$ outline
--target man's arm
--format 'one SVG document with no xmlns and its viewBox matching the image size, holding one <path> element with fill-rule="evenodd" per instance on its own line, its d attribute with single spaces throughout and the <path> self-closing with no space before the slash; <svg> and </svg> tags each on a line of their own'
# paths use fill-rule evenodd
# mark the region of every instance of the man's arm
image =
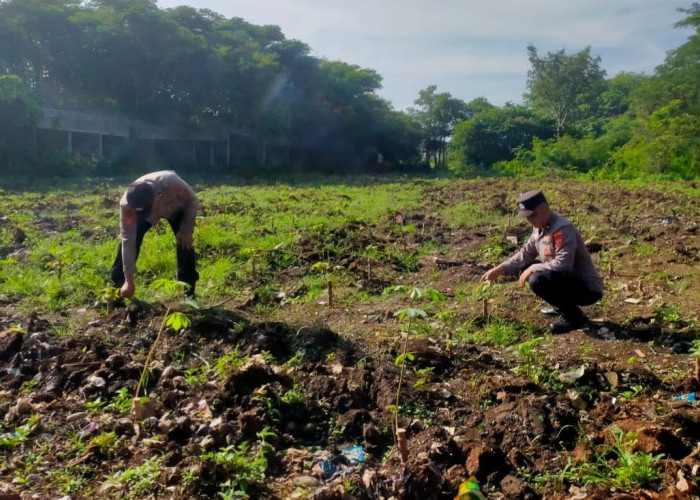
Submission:
<svg viewBox="0 0 700 500">
<path fill-rule="evenodd" d="M 177 188 L 177 197 L 182 201 L 184 212 L 182 222 L 176 237 L 178 244 L 184 248 L 189 249 L 193 248 L 193 235 L 196 216 L 199 205 L 196 195 L 191 187 L 183 181 L 179 181 Z"/>
<path fill-rule="evenodd" d="M 122 297 L 129 298 L 133 296 L 135 288 L 134 278 L 136 271 L 136 253 L 137 223 L 136 212 L 125 204 L 120 204 L 120 236 L 121 240 L 123 268 L 125 280 L 120 293 Z"/>
<path fill-rule="evenodd" d="M 533 235 L 528 240 L 524 246 L 514 255 L 502 263 L 490 269 L 482 276 L 480 281 L 491 281 L 503 275 L 515 275 L 520 269 L 534 261 L 537 255 L 536 243 Z"/>
</svg>

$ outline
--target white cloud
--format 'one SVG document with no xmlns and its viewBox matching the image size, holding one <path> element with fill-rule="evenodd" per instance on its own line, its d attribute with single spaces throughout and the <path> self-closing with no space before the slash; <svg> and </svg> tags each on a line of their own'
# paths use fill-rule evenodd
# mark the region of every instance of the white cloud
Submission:
<svg viewBox="0 0 700 500">
<path fill-rule="evenodd" d="M 483 95 L 495 104 L 519 100 L 525 90 L 526 74 L 529 67 L 526 51 L 527 44 L 533 43 L 542 54 L 564 48 L 569 54 L 591 45 L 593 55 L 601 55 L 603 66 L 611 76 L 621 71 L 650 73 L 662 62 L 667 51 L 681 45 L 689 31 L 673 30 L 673 24 L 684 17 L 670 0 L 435 0 L 354 0 L 235 0 L 160 0 L 158 4 L 162 9 L 189 2 L 194 8 L 208 8 L 227 17 L 241 17 L 254 24 L 272 24 L 280 26 L 286 37 L 298 39 L 308 44 L 316 55 L 374 69 L 384 77 L 384 89 L 381 93 L 401 109 L 410 103 L 421 89 L 434 82 L 439 88 L 465 100 Z M 490 85 L 485 77 L 493 78 Z"/>
</svg>

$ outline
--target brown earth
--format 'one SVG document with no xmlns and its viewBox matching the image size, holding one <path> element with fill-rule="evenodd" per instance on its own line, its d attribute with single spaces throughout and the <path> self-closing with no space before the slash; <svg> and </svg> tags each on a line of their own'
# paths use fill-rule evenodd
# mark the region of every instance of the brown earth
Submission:
<svg viewBox="0 0 700 500">
<path fill-rule="evenodd" d="M 328 241 L 342 241 L 348 253 L 326 256 L 355 276 L 354 287 L 382 300 L 352 301 L 353 287 L 336 290 L 336 304 L 286 301 L 299 294 L 300 268 L 279 268 L 275 279 L 284 294 L 272 307 L 258 308 L 263 299 L 253 293 L 248 301 L 188 312 L 193 324 L 179 335 L 166 329 L 145 385 L 154 404 L 136 418 L 116 412 L 86 410 L 85 401 L 112 401 L 120 389 L 136 390 L 147 350 L 154 343 L 166 306 L 139 302 L 105 315 L 90 307 L 55 313 L 18 313 L 7 303 L 0 311 L 0 416 L 7 426 L 20 425 L 32 414 L 40 415 L 29 436 L 40 436 L 51 454 L 41 471 L 17 482 L 38 450 L 32 440 L 3 454 L 0 476 L 8 498 L 59 498 L 51 471 L 84 468 L 84 485 L 70 497 L 213 498 L 232 470 L 200 456 L 230 445 L 253 441 L 266 426 L 274 432 L 266 479 L 249 484 L 250 498 L 379 499 L 452 499 L 460 483 L 474 475 L 486 497 L 519 499 L 690 498 L 698 492 L 700 425 L 699 404 L 674 398 L 700 389 L 692 374 L 691 342 L 698 338 L 697 313 L 700 238 L 697 199 L 677 192 L 598 186 L 592 194 L 576 183 L 552 192 L 553 207 L 586 228 L 589 247 L 606 281 L 606 299 L 588 309 L 591 326 L 565 335 L 546 336 L 546 320 L 537 311 L 543 305 L 527 291 L 510 282 L 489 303 L 489 315 L 534 326 L 534 336 L 544 336 L 529 354 L 498 346 L 459 341 L 462 326 L 471 321 L 476 329 L 486 324 L 481 303 L 464 299 L 464 292 L 492 263 L 482 249 L 513 234 L 521 243 L 530 230 L 517 219 L 508 227 L 450 227 L 435 214 L 436 208 L 466 199 L 485 199 L 487 210 L 508 213 L 508 194 L 520 190 L 517 181 L 487 181 L 436 188 L 425 183 L 425 210 L 396 214 L 369 227 L 353 223 L 323 235 Z M 408 440 L 405 461 L 395 446 L 393 411 L 400 371 L 394 360 L 402 353 L 405 326 L 393 313 L 406 305 L 406 297 L 380 295 L 386 286 L 399 283 L 437 289 L 446 295 L 447 321 L 428 318 L 431 328 L 412 332 L 407 345 L 414 358 L 401 386 L 399 423 Z M 659 456 L 660 477 L 643 487 L 585 483 L 565 472 L 600 458 L 600 450 L 610 445 L 603 459 L 613 464 L 617 429 L 638 436 L 630 450 Z M 107 476 L 155 456 L 162 457 L 162 469 L 154 491 L 138 495 Z M 377 259 L 370 274 L 367 260 L 357 256 L 368 245 L 412 251 L 429 239 L 440 245 L 440 252 L 422 256 L 411 270 L 398 258 Z M 235 349 L 246 355 L 246 362 L 222 380 L 204 369 L 205 379 L 192 382 L 188 372 Z M 112 431 L 122 445 L 108 450 L 89 445 L 80 454 L 70 447 L 71 436 L 91 437 Z M 301 239 L 296 250 L 302 262 L 317 262 L 318 241 Z M 81 328 L 70 338 L 56 338 L 50 327 L 69 318 Z M 366 456 L 363 464 L 350 463 L 341 450 L 360 444 Z M 284 395 L 296 387 L 303 389 L 303 401 L 291 401 Z M 326 478 L 317 463 L 332 462 L 335 474 Z M 682 315 L 673 321 L 662 312 L 670 304 Z M 410 223 L 416 230 L 405 234 L 399 230 Z"/>
</svg>

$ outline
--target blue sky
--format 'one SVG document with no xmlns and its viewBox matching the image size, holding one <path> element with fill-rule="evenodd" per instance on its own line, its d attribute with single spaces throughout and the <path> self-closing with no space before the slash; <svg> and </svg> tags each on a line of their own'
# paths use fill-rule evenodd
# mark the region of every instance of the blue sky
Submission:
<svg viewBox="0 0 700 500">
<path fill-rule="evenodd" d="M 392 102 L 395 108 L 404 109 L 412 105 L 420 90 L 434 83 L 440 92 L 449 92 L 454 97 L 467 101 L 484 96 L 493 104 L 520 103 L 526 90 L 528 64 L 526 46 L 532 43 L 541 55 L 562 49 L 571 54 L 591 45 L 592 55 L 601 57 L 601 65 L 611 77 L 622 71 L 650 74 L 662 63 L 668 51 L 682 45 L 693 32 L 689 29 L 672 27 L 685 16 L 677 8 L 688 8 L 691 2 L 678 0 L 330 0 L 157 0 L 159 8 L 189 5 L 195 8 L 206 8 L 230 18 L 240 17 L 256 25 L 272 24 L 279 26 L 287 38 L 300 40 L 311 47 L 313 55 L 373 69 L 383 76 L 383 87 L 379 94 Z"/>
</svg>

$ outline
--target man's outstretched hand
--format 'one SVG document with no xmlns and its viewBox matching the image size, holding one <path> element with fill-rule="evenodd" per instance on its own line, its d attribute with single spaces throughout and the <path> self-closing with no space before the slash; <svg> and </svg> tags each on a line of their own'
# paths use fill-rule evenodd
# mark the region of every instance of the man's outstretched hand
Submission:
<svg viewBox="0 0 700 500">
<path fill-rule="evenodd" d="M 505 270 L 499 266 L 497 266 L 490 269 L 481 276 L 480 282 L 490 281 L 494 281 L 499 277 L 505 274 Z"/>
</svg>

